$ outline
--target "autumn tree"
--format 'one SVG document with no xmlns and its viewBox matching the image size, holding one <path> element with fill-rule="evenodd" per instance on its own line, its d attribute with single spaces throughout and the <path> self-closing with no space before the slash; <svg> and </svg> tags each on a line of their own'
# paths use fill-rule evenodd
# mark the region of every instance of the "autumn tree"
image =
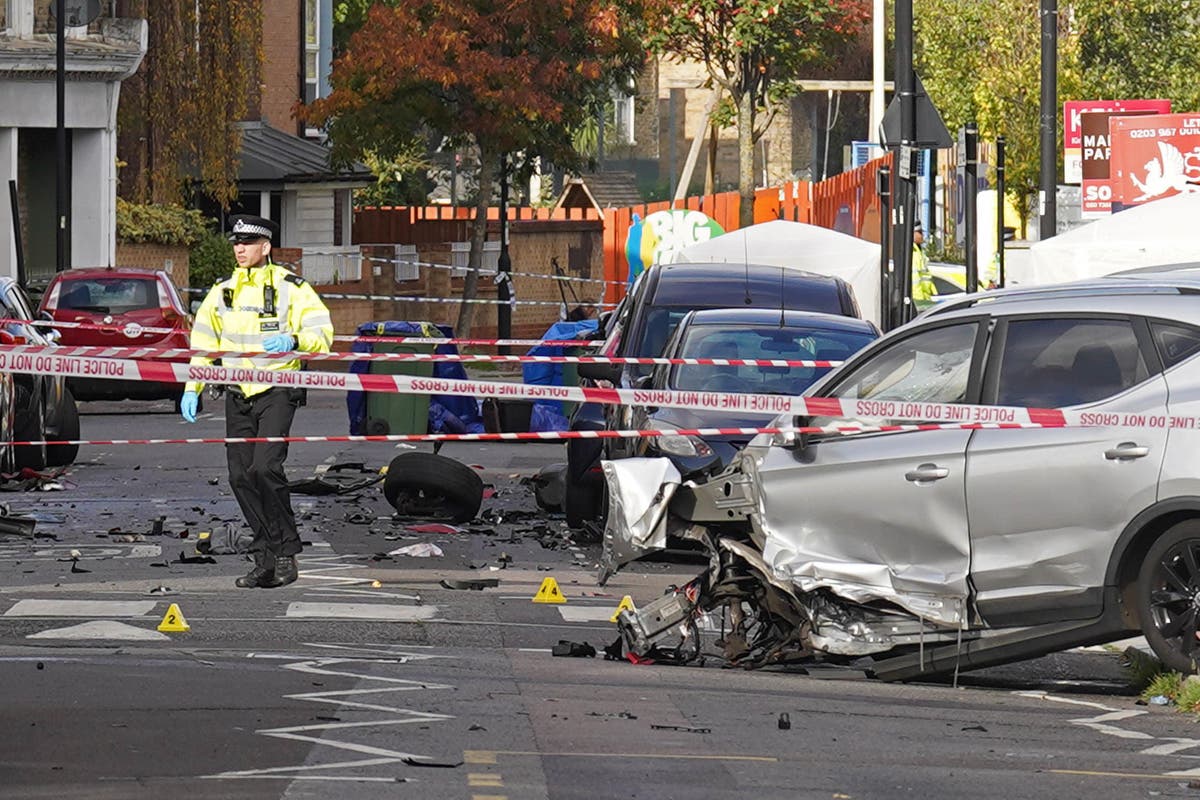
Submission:
<svg viewBox="0 0 1200 800">
<path fill-rule="evenodd" d="M 1200 50 L 1195 46 L 1200 39 L 1200 14 L 1194 3 L 1190 6 L 1177 0 L 1073 0 L 1067 8 L 1068 21 L 1077 40 L 1083 94 L 1078 99 L 1166 98 L 1172 100 L 1175 108 L 1183 111 L 1200 109 Z"/>
<path fill-rule="evenodd" d="M 972 121 L 977 122 L 981 140 L 995 140 L 1000 134 L 1006 137 L 1006 184 L 1025 226 L 1040 188 L 1040 78 L 1041 50 L 1039 0 L 914 0 L 914 66 L 951 132 Z M 1080 84 L 1077 38 L 1071 34 L 1068 15 L 1060 13 L 1059 28 L 1058 74 L 1059 111 L 1062 99 L 1077 97 Z M 1058 140 L 1061 144 L 1062 122 L 1059 118 Z M 1061 175 L 1061 145 L 1058 149 Z"/>
<path fill-rule="evenodd" d="M 571 146 L 571 132 L 603 105 L 613 85 L 625 85 L 642 62 L 640 5 L 616 0 L 415 0 L 394 5 L 377 4 L 370 9 L 365 25 L 352 36 L 345 52 L 335 61 L 331 78 L 333 92 L 302 112 L 311 122 L 327 125 L 337 162 L 368 154 L 387 160 L 402 155 L 418 136 L 429 132 L 449 146 L 472 146 L 479 154 L 479 186 L 463 298 L 475 298 L 493 183 L 503 154 L 519 154 L 527 161 L 539 156 L 562 166 L 578 165 L 579 158 Z M 474 317 L 475 304 L 463 303 L 455 327 L 459 335 L 468 335 Z"/>
<path fill-rule="evenodd" d="M 707 0 L 661 1 L 646 43 L 654 52 L 705 65 L 713 88 L 721 90 L 725 101 L 717 120 L 734 122 L 738 130 L 740 223 L 743 228 L 753 223 L 754 175 L 754 147 L 767 130 L 782 101 L 802 91 L 801 79 L 804 68 L 825 64 L 829 54 L 860 29 L 870 16 L 870 0 Z"/>
<path fill-rule="evenodd" d="M 121 0 L 120 14 L 148 19 L 148 51 L 137 73 L 123 83 L 119 114 L 119 158 L 129 166 L 122 171 L 121 196 L 136 202 L 179 203 L 187 184 L 198 180 L 199 188 L 224 206 L 236 197 L 241 135 L 237 123 L 245 118 L 257 90 L 261 61 L 262 8 L 259 0 Z"/>
</svg>

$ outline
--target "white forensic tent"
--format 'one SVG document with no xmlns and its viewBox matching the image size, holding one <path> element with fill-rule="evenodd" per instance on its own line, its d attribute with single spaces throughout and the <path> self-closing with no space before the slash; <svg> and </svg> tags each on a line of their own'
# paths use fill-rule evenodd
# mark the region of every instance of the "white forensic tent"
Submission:
<svg viewBox="0 0 1200 800">
<path fill-rule="evenodd" d="M 1010 276 L 1020 285 L 1041 285 L 1102 276 L 1125 270 L 1149 266 L 1195 262 L 1200 262 L 1200 193 L 1185 193 L 1127 209 L 1031 246 L 1029 264 L 1023 274 Z"/>
<path fill-rule="evenodd" d="M 880 324 L 880 248 L 877 244 L 821 227 L 792 221 L 774 220 L 720 235 L 678 251 L 672 261 L 679 263 L 702 263 L 759 264 L 789 268 L 842 278 L 852 286 L 863 318 Z"/>
</svg>

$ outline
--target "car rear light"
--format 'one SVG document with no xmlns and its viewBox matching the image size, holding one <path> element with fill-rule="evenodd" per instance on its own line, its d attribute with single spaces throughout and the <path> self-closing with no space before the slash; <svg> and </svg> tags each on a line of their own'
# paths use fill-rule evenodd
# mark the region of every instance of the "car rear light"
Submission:
<svg viewBox="0 0 1200 800">
<path fill-rule="evenodd" d="M 16 335 L 0 329 L 0 344 L 9 345 L 22 345 L 27 343 L 26 337 Z"/>
</svg>

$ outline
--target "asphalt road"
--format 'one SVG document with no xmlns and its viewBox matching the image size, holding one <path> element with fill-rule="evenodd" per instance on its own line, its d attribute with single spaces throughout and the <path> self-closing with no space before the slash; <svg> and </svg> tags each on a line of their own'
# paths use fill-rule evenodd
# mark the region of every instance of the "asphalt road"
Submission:
<svg viewBox="0 0 1200 800">
<path fill-rule="evenodd" d="M 219 446 L 87 447 L 58 490 L 4 492 L 9 508 L 39 515 L 36 540 L 0 536 L 0 798 L 589 798 L 951 798 L 1200 796 L 1200 735 L 1190 717 L 1135 703 L 1114 653 L 1074 652 L 963 676 L 959 684 L 883 684 L 846 669 L 815 669 L 808 673 L 632 664 L 595 658 L 552 658 L 550 648 L 560 640 L 587 642 L 599 650 L 616 636 L 608 619 L 623 594 L 642 604 L 699 571 L 699 564 L 675 560 L 636 565 L 602 590 L 593 583 L 597 546 L 572 544 L 559 517 L 539 512 L 523 479 L 563 455 L 553 444 L 450 444 L 441 452 L 477 467 L 492 491 L 479 520 L 453 533 L 413 532 L 410 520 L 394 520 L 377 486 L 337 497 L 295 496 L 306 548 L 297 584 L 276 590 L 237 590 L 231 583 L 249 564 L 237 554 L 194 563 L 196 534 L 239 525 Z M 184 426 L 165 404 L 82 404 L 84 437 L 111 438 L 222 434 L 223 421 L 208 411 L 196 426 Z M 329 467 L 353 462 L 375 471 L 401 451 L 391 445 L 294 445 L 288 464 L 292 477 L 369 474 Z M 293 429 L 296 434 L 343 433 L 347 425 L 340 395 L 314 395 Z M 555 578 L 568 602 L 538 605 L 530 601 L 546 577 Z M 191 630 L 163 634 L 155 629 L 175 602 Z M 419 542 L 437 544 L 441 557 L 388 556 L 392 549 Z M 441 581 L 499 578 L 499 586 L 480 591 L 446 589 Z"/>
</svg>

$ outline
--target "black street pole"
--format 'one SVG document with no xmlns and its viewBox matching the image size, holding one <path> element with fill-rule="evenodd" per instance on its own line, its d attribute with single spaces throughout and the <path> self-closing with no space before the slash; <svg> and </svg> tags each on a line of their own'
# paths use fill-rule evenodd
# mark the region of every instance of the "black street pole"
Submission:
<svg viewBox="0 0 1200 800">
<path fill-rule="evenodd" d="M 511 290 L 511 261 L 508 248 L 508 207 L 509 191 L 508 154 L 504 154 L 501 159 L 500 178 L 500 251 L 497 264 L 498 271 L 496 277 L 499 304 L 497 308 L 498 338 L 506 339 L 511 337 L 511 325 L 512 307 L 510 303 L 512 297 Z M 509 355 L 509 348 L 505 346 L 498 351 L 503 355 Z"/>
<path fill-rule="evenodd" d="M 915 103 L 916 81 L 913 69 L 913 0 L 895 0 L 895 87 L 899 98 L 900 118 L 900 142 L 895 163 L 897 181 L 894 186 L 896 215 L 893 244 L 894 284 L 892 295 L 895 306 L 893 310 L 898 325 L 908 322 L 912 315 L 912 268 L 915 190 L 916 122 Z"/>
<path fill-rule="evenodd" d="M 1041 240 L 1052 238 L 1056 233 L 1057 112 L 1057 37 L 1058 5 L 1057 0 L 1040 0 L 1041 32 L 1040 150 L 1040 225 L 1039 236 Z"/>
<path fill-rule="evenodd" d="M 890 234 L 892 199 L 891 188 L 891 169 L 882 165 L 877 172 L 877 190 L 880 200 L 880 325 L 885 331 L 891 328 L 890 310 L 893 277 L 889 271 L 890 261 Z"/>
<path fill-rule="evenodd" d="M 968 122 L 965 127 L 965 162 L 964 235 L 966 278 L 966 292 L 972 293 L 978 290 L 978 246 L 977 213 L 978 182 L 977 177 L 978 153 L 978 128 L 976 122 Z"/>
<path fill-rule="evenodd" d="M 56 0 L 56 148 L 56 271 L 61 272 L 67 269 L 68 194 L 67 177 L 67 146 L 65 122 L 65 32 L 66 0 Z"/>
<path fill-rule="evenodd" d="M 1002 135 L 997 138 L 996 153 L 996 170 L 997 178 L 996 182 L 997 208 L 997 286 L 1003 288 L 1005 284 L 1005 195 L 1006 189 L 1005 158 L 1006 138 Z"/>
</svg>

